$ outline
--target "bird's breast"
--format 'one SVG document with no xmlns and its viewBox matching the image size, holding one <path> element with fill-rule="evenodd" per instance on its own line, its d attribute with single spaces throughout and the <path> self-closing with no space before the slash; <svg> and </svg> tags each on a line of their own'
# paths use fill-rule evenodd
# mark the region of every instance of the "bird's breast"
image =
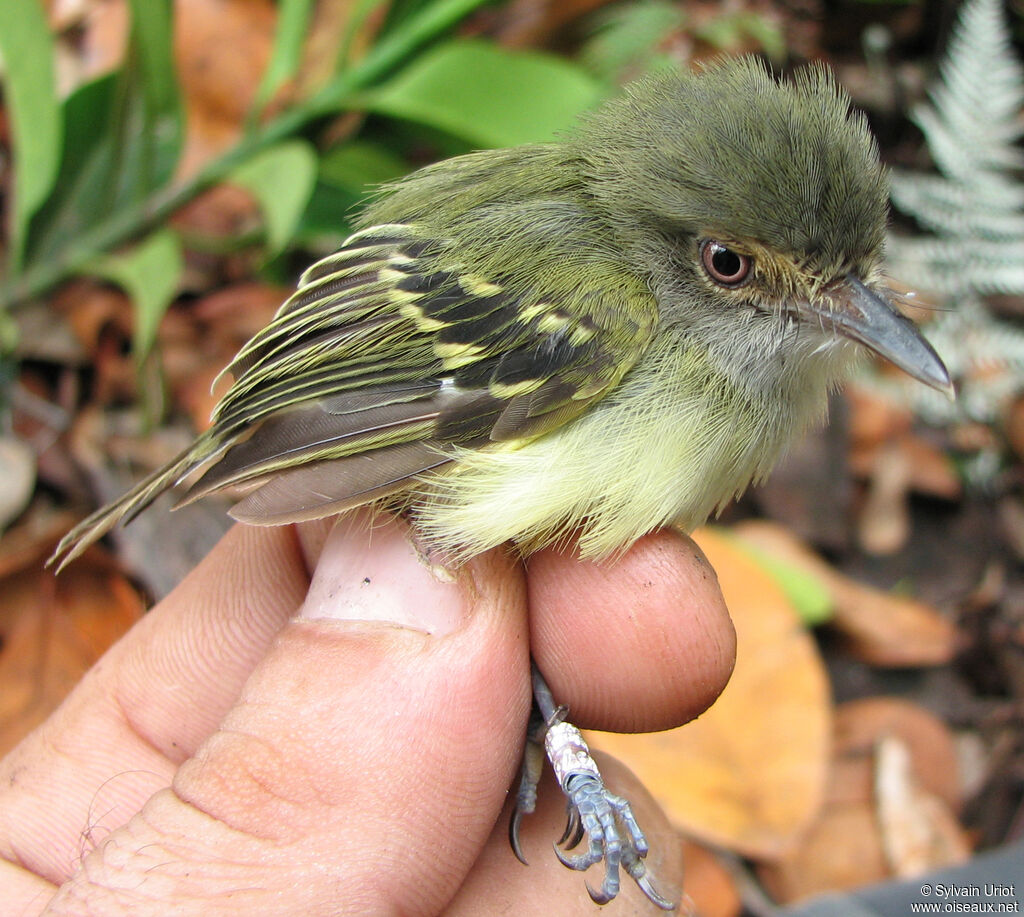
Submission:
<svg viewBox="0 0 1024 917">
<path fill-rule="evenodd" d="M 416 515 L 429 541 L 460 556 L 471 556 L 512 539 L 528 552 L 572 536 L 578 537 L 582 556 L 601 557 L 614 554 L 654 528 L 673 522 L 689 531 L 743 491 L 751 481 L 766 474 L 781 453 L 792 431 L 805 426 L 807 418 L 793 416 L 793 406 L 736 385 L 716 370 L 706 353 L 666 343 L 652 347 L 616 390 L 583 415 L 559 429 L 516 449 L 461 451 L 451 473 L 439 478 L 425 490 Z"/>
</svg>

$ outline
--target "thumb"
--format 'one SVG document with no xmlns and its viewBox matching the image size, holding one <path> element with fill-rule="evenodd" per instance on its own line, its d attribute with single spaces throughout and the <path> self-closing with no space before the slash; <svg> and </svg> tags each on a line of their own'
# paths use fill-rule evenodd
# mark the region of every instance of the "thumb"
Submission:
<svg viewBox="0 0 1024 917">
<path fill-rule="evenodd" d="M 376 521 L 369 537 L 345 518 L 326 540 L 302 612 L 285 626 L 218 728 L 178 770 L 171 788 L 153 796 L 138 815 L 87 856 L 82 868 L 52 905 L 65 900 L 72 912 L 84 898 L 96 906 L 109 891 L 136 914 L 163 913 L 173 900 L 176 913 L 434 913 L 454 894 L 484 845 L 513 778 L 529 704 L 527 631 L 523 582 L 516 566 L 495 551 L 464 567 L 451 581 L 441 581 L 421 562 L 401 520 Z"/>
</svg>

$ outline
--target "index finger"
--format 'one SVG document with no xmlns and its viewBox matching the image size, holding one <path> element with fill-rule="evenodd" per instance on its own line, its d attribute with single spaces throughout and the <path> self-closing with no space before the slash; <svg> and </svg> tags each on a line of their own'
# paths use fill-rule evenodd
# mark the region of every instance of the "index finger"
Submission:
<svg viewBox="0 0 1024 917">
<path fill-rule="evenodd" d="M 675 727 L 697 716 L 712 703 L 727 683 L 735 660 L 735 634 L 714 570 L 698 546 L 687 536 L 667 528 L 640 539 L 616 561 L 584 562 L 570 553 L 547 549 L 531 557 L 527 564 L 532 652 L 558 703 L 568 705 L 570 719 L 578 726 L 622 732 L 652 731 Z"/>
</svg>

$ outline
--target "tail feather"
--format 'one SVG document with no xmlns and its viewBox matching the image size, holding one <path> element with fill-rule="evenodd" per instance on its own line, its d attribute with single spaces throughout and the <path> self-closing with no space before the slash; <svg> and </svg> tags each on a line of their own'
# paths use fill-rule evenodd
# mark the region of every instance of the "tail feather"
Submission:
<svg viewBox="0 0 1024 917">
<path fill-rule="evenodd" d="M 202 455 L 199 448 L 202 444 L 202 439 L 172 461 L 148 475 L 118 499 L 97 510 L 80 522 L 63 537 L 46 563 L 47 568 L 55 564 L 57 573 L 119 523 L 126 524 L 149 505 L 161 494 L 172 487 L 206 460 L 211 455 Z"/>
</svg>

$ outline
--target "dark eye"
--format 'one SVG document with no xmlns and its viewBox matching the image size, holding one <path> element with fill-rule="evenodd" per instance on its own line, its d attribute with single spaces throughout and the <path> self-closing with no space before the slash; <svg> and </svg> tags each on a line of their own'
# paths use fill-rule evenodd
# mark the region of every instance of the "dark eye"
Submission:
<svg viewBox="0 0 1024 917">
<path fill-rule="evenodd" d="M 735 288 L 743 285 L 751 276 L 752 260 L 749 256 L 737 252 L 714 240 L 704 240 L 700 246 L 700 254 L 702 265 L 713 281 L 724 287 Z"/>
</svg>

